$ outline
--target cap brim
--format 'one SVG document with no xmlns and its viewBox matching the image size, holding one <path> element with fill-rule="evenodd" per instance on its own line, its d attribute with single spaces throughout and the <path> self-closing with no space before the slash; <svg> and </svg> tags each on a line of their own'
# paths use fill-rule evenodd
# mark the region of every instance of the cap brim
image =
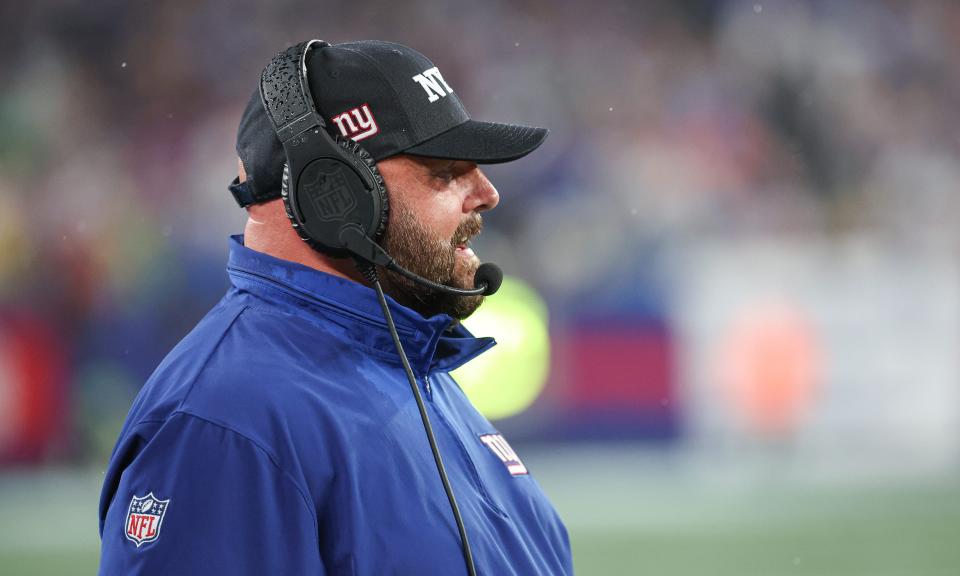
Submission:
<svg viewBox="0 0 960 576">
<path fill-rule="evenodd" d="M 548 133 L 548 129 L 542 128 L 468 120 L 426 141 L 406 149 L 401 153 L 448 159 L 467 160 L 482 164 L 502 163 L 518 159 L 528 154 L 541 145 Z"/>
</svg>

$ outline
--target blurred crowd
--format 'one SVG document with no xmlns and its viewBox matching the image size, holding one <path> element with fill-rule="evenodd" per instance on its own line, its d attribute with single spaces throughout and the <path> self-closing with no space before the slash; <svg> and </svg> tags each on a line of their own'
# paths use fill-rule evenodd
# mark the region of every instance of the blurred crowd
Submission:
<svg viewBox="0 0 960 576">
<path fill-rule="evenodd" d="M 375 37 L 408 44 L 432 58 L 476 119 L 548 126 L 552 132 L 543 148 L 521 163 L 488 168 L 503 200 L 488 219 L 477 252 L 538 289 L 550 306 L 553 329 L 617 317 L 669 327 L 670 259 L 676 246 L 697 238 L 730 239 L 770 234 L 829 239 L 853 233 L 874 236 L 906 251 L 957 252 L 960 240 L 953 218 L 960 212 L 960 70 L 951 59 L 960 52 L 960 4 L 946 0 L 759 1 L 593 2 L 422 0 L 409 2 L 172 0 L 157 2 L 35 0 L 0 4 L 0 340 L 0 417 L 0 461 L 99 461 L 110 447 L 132 397 L 163 355 L 224 292 L 227 235 L 241 232 L 245 216 L 225 190 L 237 169 L 233 148 L 237 123 L 263 65 L 282 47 L 313 36 L 334 42 Z"/>
</svg>

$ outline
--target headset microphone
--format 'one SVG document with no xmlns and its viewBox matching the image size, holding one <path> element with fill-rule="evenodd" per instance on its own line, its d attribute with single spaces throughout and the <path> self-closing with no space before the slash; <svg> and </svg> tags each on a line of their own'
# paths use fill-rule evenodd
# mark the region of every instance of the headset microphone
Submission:
<svg viewBox="0 0 960 576">
<path fill-rule="evenodd" d="M 474 276 L 474 284 L 476 288 L 486 286 L 482 295 L 487 296 L 495 294 L 499 289 L 503 280 L 503 272 L 501 268 L 495 264 L 491 263 L 485 263 L 480 265 Z"/>
<path fill-rule="evenodd" d="M 393 261 L 386 268 L 404 276 L 414 282 L 436 291 L 458 296 L 488 296 L 494 294 L 499 288 L 502 282 L 503 274 L 499 267 L 491 263 L 484 263 L 479 267 L 474 276 L 474 289 L 462 289 L 434 282 L 415 274 Z"/>
<path fill-rule="evenodd" d="M 503 274 L 501 269 L 493 263 L 484 263 L 477 270 L 474 277 L 474 288 L 470 289 L 457 288 L 431 281 L 408 270 L 399 264 L 378 244 L 366 235 L 358 226 L 347 224 L 340 229 L 339 238 L 342 246 L 356 257 L 365 262 L 375 264 L 400 274 L 414 282 L 440 292 L 460 296 L 488 296 L 494 294 L 502 284 Z"/>
</svg>

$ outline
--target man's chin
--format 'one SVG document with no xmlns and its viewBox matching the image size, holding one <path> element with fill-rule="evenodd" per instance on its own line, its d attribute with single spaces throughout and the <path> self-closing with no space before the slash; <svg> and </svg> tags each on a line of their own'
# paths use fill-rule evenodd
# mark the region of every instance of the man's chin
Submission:
<svg viewBox="0 0 960 576">
<path fill-rule="evenodd" d="M 448 301 L 442 312 L 459 321 L 465 320 L 477 310 L 484 300 L 484 296 L 451 296 L 450 298 L 455 300 Z"/>
<path fill-rule="evenodd" d="M 459 321 L 468 317 L 479 307 L 483 300 L 483 296 L 460 296 L 448 294 L 421 286 L 394 272 L 383 270 L 381 276 L 385 292 L 406 307 L 410 308 L 427 318 L 440 314 L 445 314 Z M 471 268 L 466 270 L 460 271 L 441 283 L 456 288 L 473 289 L 474 277 L 476 268 Z"/>
<path fill-rule="evenodd" d="M 479 259 L 473 255 L 469 262 L 462 263 L 458 262 L 454 272 L 454 281 L 453 286 L 459 288 L 466 289 L 470 289 L 474 288 L 474 280 L 476 272 L 479 267 Z"/>
</svg>

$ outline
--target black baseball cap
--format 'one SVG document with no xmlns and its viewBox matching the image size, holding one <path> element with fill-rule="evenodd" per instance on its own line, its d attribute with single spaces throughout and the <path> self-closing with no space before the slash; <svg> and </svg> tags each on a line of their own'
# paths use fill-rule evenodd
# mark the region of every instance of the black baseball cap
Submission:
<svg viewBox="0 0 960 576">
<path fill-rule="evenodd" d="M 549 131 L 545 128 L 477 121 L 470 118 L 457 94 L 434 64 L 419 52 L 400 44 L 382 41 L 357 41 L 328 46 L 308 52 L 307 75 L 311 91 L 329 133 L 354 139 L 377 161 L 402 153 L 487 164 L 507 162 L 527 155 L 542 143 Z M 237 151 L 247 175 L 247 185 L 253 201 L 260 202 L 279 197 L 285 153 L 261 101 L 259 90 L 255 90 L 243 114 L 238 130 Z"/>
</svg>

